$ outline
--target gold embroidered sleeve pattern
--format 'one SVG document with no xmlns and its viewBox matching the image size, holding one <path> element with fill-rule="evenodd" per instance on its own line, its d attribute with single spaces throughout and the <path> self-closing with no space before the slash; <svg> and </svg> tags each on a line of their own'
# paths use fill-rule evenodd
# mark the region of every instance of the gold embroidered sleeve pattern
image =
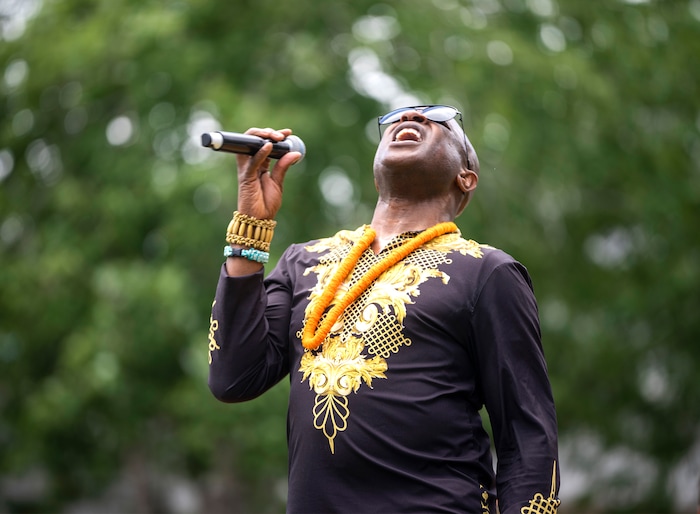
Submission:
<svg viewBox="0 0 700 514">
<path fill-rule="evenodd" d="M 213 319 L 213 312 L 210 316 L 210 325 L 208 337 L 208 343 L 209 350 L 208 357 L 208 361 L 211 366 L 212 363 L 212 352 L 221 349 L 215 338 L 215 334 L 218 329 L 218 320 Z M 212 310 L 216 303 L 216 302 L 215 300 L 212 305 Z"/>
<path fill-rule="evenodd" d="M 549 496 L 545 498 L 542 493 L 536 493 L 534 497 L 529 501 L 528 505 L 521 508 L 521 514 L 556 514 L 561 501 L 556 496 L 556 460 L 553 465 L 552 481 L 551 490 Z"/>
</svg>

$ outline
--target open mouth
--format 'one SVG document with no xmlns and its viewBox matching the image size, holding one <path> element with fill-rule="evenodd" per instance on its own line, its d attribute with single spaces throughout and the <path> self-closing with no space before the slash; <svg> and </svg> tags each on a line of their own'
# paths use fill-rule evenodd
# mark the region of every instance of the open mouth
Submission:
<svg viewBox="0 0 700 514">
<path fill-rule="evenodd" d="M 421 134 L 415 129 L 411 128 L 404 128 L 398 132 L 395 136 L 394 141 L 401 142 L 406 141 L 421 142 L 422 140 Z"/>
</svg>

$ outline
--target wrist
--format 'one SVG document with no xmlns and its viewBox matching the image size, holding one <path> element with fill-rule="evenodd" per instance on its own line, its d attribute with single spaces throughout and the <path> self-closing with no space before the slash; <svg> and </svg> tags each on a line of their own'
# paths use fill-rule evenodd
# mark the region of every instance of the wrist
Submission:
<svg viewBox="0 0 700 514">
<path fill-rule="evenodd" d="M 248 260 L 260 263 L 265 265 L 269 260 L 269 253 L 264 251 L 258 250 L 254 248 L 247 248 L 236 246 L 224 246 L 224 256 L 228 258 L 244 258 Z"/>
<path fill-rule="evenodd" d="M 237 246 L 249 247 L 264 252 L 269 252 L 270 243 L 274 234 L 274 229 L 277 221 L 269 219 L 258 219 L 254 217 L 243 214 L 238 211 L 234 211 L 232 219 L 227 228 L 227 233 L 226 240 L 229 244 Z"/>
</svg>

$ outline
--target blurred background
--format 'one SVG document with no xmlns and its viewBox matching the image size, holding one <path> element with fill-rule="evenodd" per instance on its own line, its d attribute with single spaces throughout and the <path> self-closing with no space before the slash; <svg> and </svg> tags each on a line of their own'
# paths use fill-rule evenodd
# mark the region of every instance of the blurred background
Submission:
<svg viewBox="0 0 700 514">
<path fill-rule="evenodd" d="M 307 143 L 307 158 L 290 170 L 272 251 L 273 262 L 287 245 L 368 223 L 376 199 L 371 172 L 379 114 L 402 105 L 445 102 L 463 110 L 465 127 L 481 159 L 481 182 L 472 203 L 457 221 L 465 237 L 502 248 L 527 266 L 534 281 L 561 432 L 562 513 L 696 512 L 700 457 L 700 0 L 355 0 L 351 2 L 244 0 L 0 0 L 0 512 L 283 513 L 286 494 L 286 382 L 251 403 L 230 406 L 216 402 L 206 388 L 209 315 L 222 258 L 225 230 L 236 202 L 235 158 L 200 147 L 201 132 L 219 129 L 241 133 L 251 126 L 291 128 Z"/>
</svg>

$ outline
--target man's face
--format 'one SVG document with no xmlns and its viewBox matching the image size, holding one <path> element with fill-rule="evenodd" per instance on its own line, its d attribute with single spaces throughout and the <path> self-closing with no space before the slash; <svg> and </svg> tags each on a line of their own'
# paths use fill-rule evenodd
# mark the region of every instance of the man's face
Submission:
<svg viewBox="0 0 700 514">
<path fill-rule="evenodd" d="M 429 119 L 430 112 L 419 107 L 405 110 L 395 116 L 396 120 L 388 125 L 380 141 L 375 157 L 375 175 L 397 171 L 427 174 L 435 177 L 456 174 L 462 167 L 466 167 L 466 150 L 464 133 L 454 117 L 443 121 L 433 121 Z"/>
</svg>

